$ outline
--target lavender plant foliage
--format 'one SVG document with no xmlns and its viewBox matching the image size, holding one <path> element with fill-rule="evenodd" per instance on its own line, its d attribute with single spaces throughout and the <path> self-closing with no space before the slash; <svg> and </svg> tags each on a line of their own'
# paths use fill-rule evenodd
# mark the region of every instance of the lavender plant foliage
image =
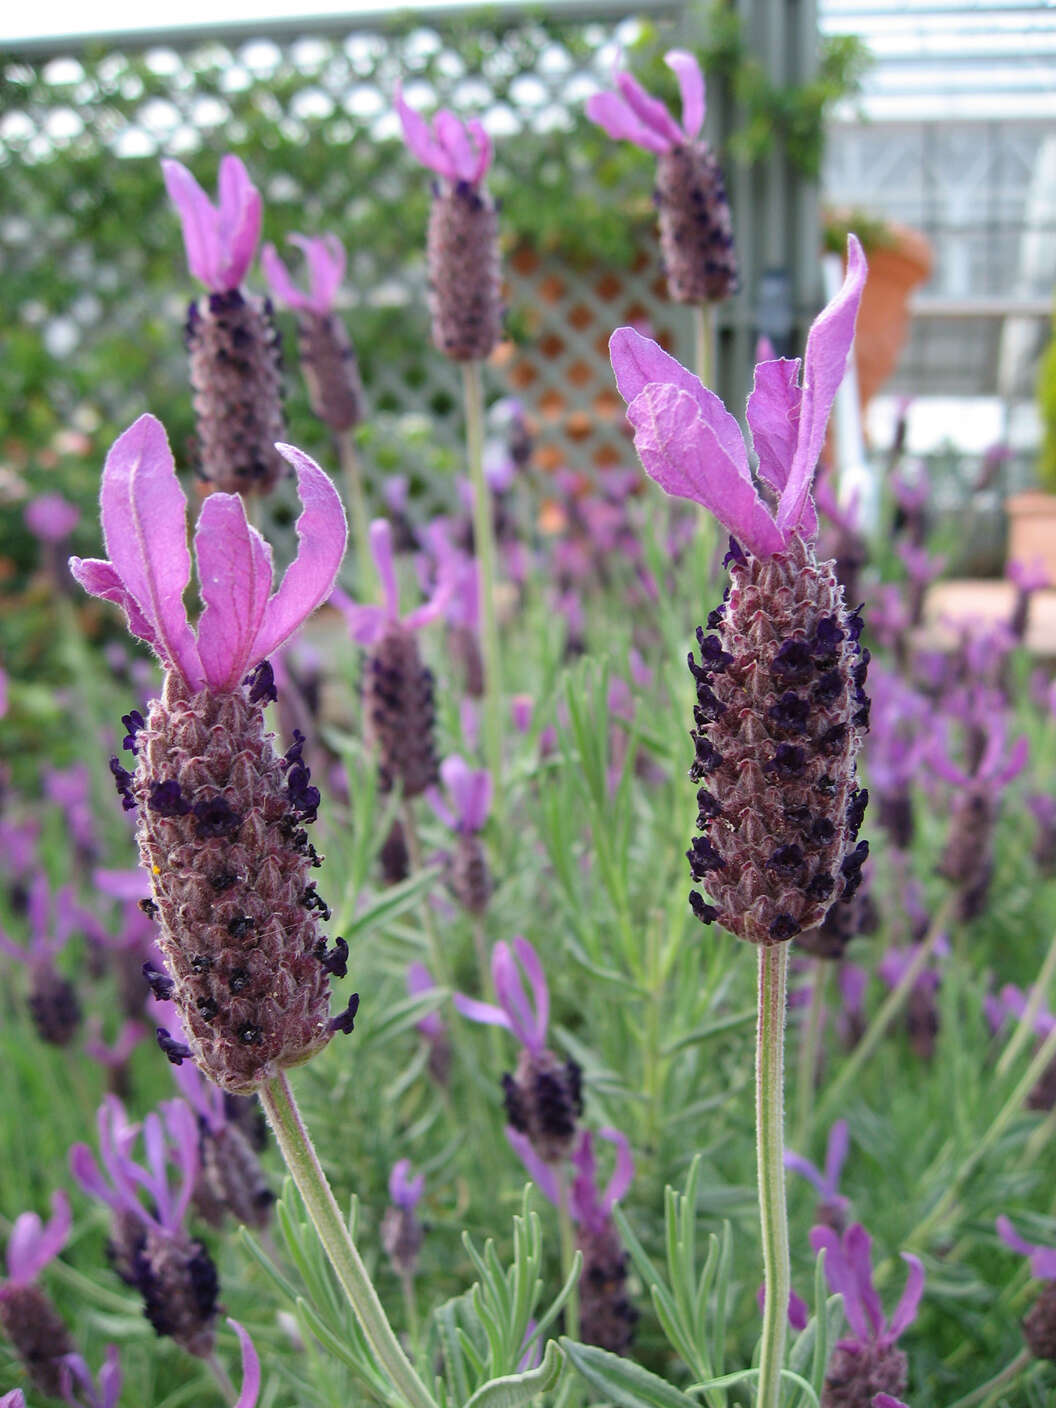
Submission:
<svg viewBox="0 0 1056 1408">
<path fill-rule="evenodd" d="M 777 944 L 820 924 L 834 902 L 852 897 L 860 883 L 869 843 L 857 840 L 868 795 L 856 786 L 855 760 L 870 712 L 864 685 L 869 656 L 859 645 L 861 621 L 857 611 L 848 611 L 830 563 L 818 563 L 813 546 L 819 527 L 810 489 L 831 406 L 845 369 L 867 267 L 858 241 L 849 236 L 847 277 L 841 291 L 817 318 L 808 337 L 802 387 L 798 382 L 800 362 L 782 360 L 760 363 L 747 410 L 761 477 L 780 496 L 773 516 L 753 483 L 740 428 L 716 396 L 659 347 L 628 328 L 618 329 L 610 343 L 613 366 L 644 469 L 670 494 L 702 504 L 731 532 L 731 584 L 724 600 L 697 632 L 701 660 L 689 659 L 697 686 L 692 777 L 698 783 L 698 835 L 688 852 L 693 880 L 706 884 L 712 903 L 695 891 L 690 903 L 701 922 L 719 921 L 738 936 L 754 943 Z"/>
<path fill-rule="evenodd" d="M 149 875 L 163 953 L 188 1044 L 167 1051 L 175 1060 L 191 1054 L 208 1077 L 232 1093 L 250 1093 L 282 1070 L 306 1060 L 352 1021 L 349 1013 L 330 1021 L 326 940 L 319 934 L 319 898 L 309 874 L 319 860 L 304 828 L 315 818 L 320 799 L 297 742 L 280 758 L 265 727 L 263 705 L 275 695 L 268 657 L 330 593 L 345 548 L 346 528 L 340 500 L 324 473 L 297 449 L 283 445 L 282 454 L 294 465 L 304 509 L 297 523 L 298 553 L 273 595 L 270 549 L 247 519 L 239 496 L 214 492 L 202 507 L 194 535 L 204 607 L 196 635 L 189 625 L 182 597 L 190 577 L 184 498 L 161 424 L 145 415 L 113 445 L 102 476 L 102 523 L 110 561 L 71 559 L 73 575 L 90 593 L 123 605 L 131 631 L 153 647 L 166 670 L 162 698 L 153 701 L 137 742 L 136 770 L 117 779 L 125 800 L 138 810 L 140 858 Z"/>
</svg>

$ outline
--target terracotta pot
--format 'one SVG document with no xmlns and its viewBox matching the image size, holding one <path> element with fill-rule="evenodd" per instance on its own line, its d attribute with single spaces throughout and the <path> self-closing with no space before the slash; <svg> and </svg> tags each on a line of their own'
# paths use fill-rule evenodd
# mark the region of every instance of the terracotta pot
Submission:
<svg viewBox="0 0 1056 1408">
<path fill-rule="evenodd" d="M 887 227 L 894 242 L 867 251 L 869 270 L 858 317 L 855 350 L 860 402 L 863 414 L 870 398 L 893 373 L 908 333 L 910 316 L 908 304 L 911 291 L 930 277 L 933 265 L 931 246 L 923 235 L 907 227 L 892 224 Z"/>
<path fill-rule="evenodd" d="M 1040 560 L 1052 582 L 1056 582 L 1056 495 L 1035 491 L 1029 491 L 1010 497 L 1005 504 L 1009 523 L 1008 560 L 1030 563 Z"/>
</svg>

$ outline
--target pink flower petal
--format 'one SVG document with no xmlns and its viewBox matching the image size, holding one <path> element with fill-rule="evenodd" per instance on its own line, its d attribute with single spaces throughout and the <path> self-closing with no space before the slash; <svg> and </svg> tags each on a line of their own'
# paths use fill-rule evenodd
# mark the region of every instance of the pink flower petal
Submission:
<svg viewBox="0 0 1056 1408">
<path fill-rule="evenodd" d="M 742 544 L 759 557 L 770 556 L 784 547 L 784 539 L 750 480 L 742 443 L 739 457 L 733 458 L 719 439 L 714 426 L 704 421 L 694 398 L 676 387 L 652 384 L 631 403 L 626 416 L 635 430 L 635 447 L 647 473 L 670 494 L 691 499 L 708 509 Z"/>
<path fill-rule="evenodd" d="M 405 144 L 418 161 L 446 179 L 457 180 L 457 174 L 448 152 L 436 141 L 427 121 L 405 102 L 402 95 L 402 86 L 398 83 L 395 90 L 394 101 L 402 125 Z"/>
<path fill-rule="evenodd" d="M 523 1046 L 533 1053 L 542 1051 L 543 1043 L 539 1038 L 536 1017 L 525 993 L 515 959 L 509 947 L 503 940 L 493 946 L 491 966 L 493 983 L 499 1005 L 508 1016 L 510 1028 Z"/>
<path fill-rule="evenodd" d="M 297 556 L 288 568 L 278 589 L 267 604 L 259 633 L 253 645 L 249 667 L 264 659 L 288 638 L 318 606 L 330 596 L 347 544 L 347 525 L 341 500 L 329 478 L 307 455 L 290 445 L 277 444 L 278 451 L 294 466 L 303 510 L 296 523 L 298 542 Z"/>
<path fill-rule="evenodd" d="M 669 150 L 670 143 L 658 135 L 650 128 L 641 122 L 621 96 L 612 92 L 603 92 L 591 96 L 587 101 L 585 109 L 588 117 L 615 140 L 626 140 L 657 155 Z"/>
<path fill-rule="evenodd" d="M 249 1334 L 240 1323 L 229 1317 L 226 1321 L 236 1333 L 240 1341 L 242 1364 L 242 1387 L 234 1408 L 255 1408 L 261 1385 L 261 1370 L 259 1357 Z"/>
<path fill-rule="evenodd" d="M 262 625 L 273 581 L 271 550 L 257 530 L 248 524 L 242 497 L 236 494 L 214 493 L 205 500 L 196 526 L 195 544 L 200 594 L 205 607 L 198 625 L 198 648 L 207 685 L 218 692 L 236 689 L 251 667 L 254 644 Z"/>
<path fill-rule="evenodd" d="M 505 1132 L 507 1140 L 525 1167 L 529 1175 L 540 1191 L 555 1207 L 559 1206 L 561 1196 L 557 1173 L 554 1167 L 544 1162 L 535 1151 L 528 1137 L 507 1126 Z"/>
<path fill-rule="evenodd" d="M 777 522 L 782 531 L 806 530 L 811 485 L 823 444 L 830 410 L 845 371 L 854 336 L 855 322 L 867 275 L 865 256 L 856 236 L 848 234 L 847 273 L 842 288 L 815 320 L 808 335 L 805 355 L 801 413 L 795 455 L 778 511 Z"/>
<path fill-rule="evenodd" d="M 618 88 L 628 105 L 641 122 L 668 144 L 665 149 L 679 145 L 685 140 L 685 135 L 680 127 L 670 115 L 664 103 L 648 94 L 629 72 L 618 72 L 615 77 Z"/>
<path fill-rule="evenodd" d="M 473 184 L 479 184 L 489 169 L 493 155 L 493 148 L 492 141 L 482 123 L 477 119 L 471 119 L 467 124 L 467 128 L 477 149 L 476 161 L 469 178 Z"/>
<path fill-rule="evenodd" d="M 161 164 L 167 192 L 177 211 L 181 222 L 184 244 L 190 273 L 211 289 L 216 289 L 222 262 L 218 224 L 216 211 L 208 197 L 189 170 L 176 160 L 163 160 Z"/>
<path fill-rule="evenodd" d="M 849 1148 L 849 1130 L 847 1121 L 841 1119 L 833 1124 L 828 1138 L 825 1169 L 825 1180 L 828 1191 L 834 1195 L 837 1190 L 840 1176 Z"/>
<path fill-rule="evenodd" d="M 885 1325 L 882 1305 L 873 1284 L 871 1262 L 871 1239 L 867 1231 L 859 1222 L 847 1229 L 843 1239 L 844 1254 L 851 1274 L 856 1284 L 858 1296 L 872 1327 L 874 1339 L 884 1333 Z"/>
<path fill-rule="evenodd" d="M 528 980 L 535 1009 L 535 1039 L 539 1048 L 545 1044 L 548 1023 L 550 1003 L 548 987 L 542 965 L 535 950 L 528 940 L 519 935 L 513 938 L 513 948 Z"/>
<path fill-rule="evenodd" d="M 125 586 L 112 564 L 104 560 L 69 557 L 68 564 L 71 574 L 87 593 L 101 599 L 115 603 L 124 610 L 130 632 L 147 643 L 160 655 L 160 649 L 155 630 Z"/>
<path fill-rule="evenodd" d="M 368 646 L 373 644 L 382 636 L 390 621 L 390 617 L 384 608 L 374 605 L 361 605 L 348 596 L 342 589 L 335 587 L 328 600 L 328 604 L 339 610 L 347 622 L 352 638 L 359 644 Z"/>
<path fill-rule="evenodd" d="M 346 258 L 344 248 L 336 235 L 330 233 L 319 237 L 309 238 L 296 234 L 290 236 L 290 241 L 301 249 L 305 256 L 309 269 L 310 307 L 317 313 L 325 316 L 332 311 L 346 269 Z"/>
<path fill-rule="evenodd" d="M 705 84 L 698 60 L 690 53 L 683 50 L 672 50 L 664 55 L 664 62 L 675 74 L 679 84 L 682 106 L 682 129 L 686 138 L 693 140 L 698 136 L 703 126 L 705 115 Z"/>
<path fill-rule="evenodd" d="M 916 1317 L 923 1291 L 925 1279 L 924 1268 L 919 1258 L 912 1254 L 902 1253 L 902 1257 L 909 1267 L 906 1287 L 893 1313 L 885 1338 L 892 1342 L 898 1339 Z"/>
<path fill-rule="evenodd" d="M 309 310 L 312 305 L 311 297 L 298 288 L 273 244 L 269 242 L 263 248 L 261 254 L 261 267 L 272 294 L 278 301 L 293 309 L 300 310 Z"/>
<path fill-rule="evenodd" d="M 492 780 L 488 770 L 474 770 L 458 755 L 453 755 L 445 759 L 441 767 L 441 777 L 452 797 L 458 814 L 456 819 L 467 832 L 477 832 L 484 826 L 490 807 L 492 791 Z"/>
<path fill-rule="evenodd" d="M 154 635 L 154 645 L 163 662 L 183 675 L 192 689 L 201 687 L 201 663 L 182 599 L 191 575 L 186 533 L 186 499 L 178 481 L 164 429 L 156 418 L 144 414 L 116 440 L 106 459 L 102 477 L 101 506 L 102 527 L 110 563 Z"/>
<path fill-rule="evenodd" d="M 412 1210 L 420 1200 L 424 1189 L 424 1173 L 419 1173 L 412 1178 L 410 1174 L 412 1165 L 409 1159 L 405 1158 L 398 1161 L 391 1170 L 388 1186 L 390 1199 L 396 1206 Z"/>
<path fill-rule="evenodd" d="M 65 1245 L 72 1225 L 72 1215 L 68 1197 L 64 1191 L 58 1190 L 51 1196 L 52 1217 L 45 1226 L 37 1214 L 32 1212 L 23 1213 L 15 1219 L 7 1244 L 7 1265 L 11 1280 L 20 1284 L 31 1283 Z"/>
<path fill-rule="evenodd" d="M 799 359 L 780 359 L 756 364 L 753 388 L 747 402 L 746 417 L 751 433 L 754 448 L 759 460 L 759 477 L 779 494 L 784 488 L 792 466 L 796 445 L 802 394 L 798 385 Z"/>
<path fill-rule="evenodd" d="M 1036 1245 L 1028 1242 L 1017 1232 L 1010 1219 L 1004 1215 L 1000 1215 L 996 1220 L 996 1229 L 1001 1240 L 1012 1249 L 1025 1256 L 1031 1256 L 1039 1249 Z"/>
<path fill-rule="evenodd" d="M 614 1170 L 602 1198 L 602 1207 L 606 1214 L 611 1212 L 614 1205 L 623 1199 L 633 1180 L 635 1168 L 628 1138 L 620 1131 L 612 1127 L 604 1127 L 599 1132 L 600 1136 L 616 1146 L 616 1160 Z"/>
<path fill-rule="evenodd" d="M 259 193 L 253 185 L 242 160 L 228 153 L 220 162 L 218 184 L 219 198 L 218 227 L 221 261 L 218 271 L 219 291 L 231 290 L 238 287 L 251 265 L 260 233 L 262 216 L 262 205 Z"/>
<path fill-rule="evenodd" d="M 458 180 L 472 182 L 477 167 L 479 152 L 477 146 L 471 140 L 463 122 L 450 109 L 441 109 L 434 115 L 433 126 L 437 139 L 446 152 Z"/>
<path fill-rule="evenodd" d="M 490 1025 L 497 1025 L 513 1032 L 514 1028 L 509 1015 L 503 1008 L 467 997 L 455 991 L 452 995 L 452 1002 L 456 1010 L 468 1019 Z"/>
</svg>

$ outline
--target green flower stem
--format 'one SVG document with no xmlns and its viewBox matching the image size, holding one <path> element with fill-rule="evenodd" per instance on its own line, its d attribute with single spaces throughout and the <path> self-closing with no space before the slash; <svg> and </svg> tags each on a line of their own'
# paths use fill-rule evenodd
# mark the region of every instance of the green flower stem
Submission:
<svg viewBox="0 0 1056 1408">
<path fill-rule="evenodd" d="M 808 1010 L 799 1051 L 796 1100 L 795 1149 L 805 1151 L 809 1135 L 822 1023 L 825 1007 L 825 995 L 829 970 L 829 961 L 815 957 L 813 964 L 810 1005 Z"/>
<path fill-rule="evenodd" d="M 1034 1361 L 1028 1350 L 1023 1350 L 999 1373 L 984 1384 L 966 1396 L 956 1401 L 950 1408 L 972 1408 L 972 1405 L 983 1404 L 998 1390 L 1008 1385 L 1022 1374 Z"/>
<path fill-rule="evenodd" d="M 436 1408 L 435 1402 L 400 1346 L 332 1193 L 294 1099 L 287 1077 L 283 1073 L 260 1090 L 261 1099 L 282 1153 L 320 1239 L 375 1357 L 408 1408 Z"/>
<path fill-rule="evenodd" d="M 1036 1019 L 1043 1006 L 1056 969 L 1056 934 L 1054 934 L 1047 954 L 1012 1038 L 1006 1046 L 997 1063 L 996 1074 L 1000 1078 L 1010 1071 L 1024 1046 L 1032 1037 Z"/>
<path fill-rule="evenodd" d="M 491 496 L 483 471 L 484 403 L 480 362 L 463 363 L 463 369 L 468 461 L 473 494 L 473 523 L 475 548 L 480 576 L 481 646 L 485 680 L 483 733 L 485 757 L 492 776 L 495 814 L 501 820 L 504 803 L 502 780 L 503 740 L 503 695 L 501 649 L 496 606 L 496 561 Z"/>
<path fill-rule="evenodd" d="M 576 1255 L 575 1242 L 570 1209 L 570 1183 L 567 1166 L 562 1164 L 559 1174 L 559 1199 L 558 1206 L 561 1261 L 561 1274 L 564 1281 L 568 1279 Z M 570 1339 L 578 1341 L 580 1332 L 578 1286 L 573 1284 L 565 1304 L 565 1321 L 566 1333 Z"/>
<path fill-rule="evenodd" d="M 375 595 L 370 567 L 371 560 L 368 517 L 358 456 L 353 431 L 348 429 L 336 433 L 337 450 L 345 487 L 345 496 L 349 507 L 355 554 L 355 568 L 357 587 L 362 600 L 373 600 Z"/>
<path fill-rule="evenodd" d="M 203 1361 L 212 1375 L 224 1399 L 227 1404 L 236 1404 L 238 1394 L 228 1374 L 214 1351 L 205 1357 Z"/>
<path fill-rule="evenodd" d="M 948 920 L 954 901 L 950 896 L 940 907 L 916 953 L 899 982 L 882 1004 L 859 1043 L 842 1066 L 839 1073 L 826 1090 L 818 1106 L 817 1115 L 819 1121 L 830 1111 L 846 1088 L 851 1085 L 872 1055 L 892 1020 L 902 1008 L 914 984 L 927 964 Z"/>
<path fill-rule="evenodd" d="M 422 921 L 428 941 L 435 979 L 443 985 L 449 984 L 451 978 L 429 903 L 429 894 L 422 895 L 421 906 Z M 418 875 L 426 868 L 411 800 L 404 798 L 401 807 L 401 819 L 412 875 Z"/>
<path fill-rule="evenodd" d="M 786 1337 L 787 1312 L 790 1290 L 790 1266 L 783 1142 L 784 1031 L 785 1027 L 788 944 L 759 946 L 759 992 L 756 1076 L 757 1164 L 765 1297 L 756 1408 L 778 1408 Z"/>
<path fill-rule="evenodd" d="M 705 303 L 692 305 L 695 352 L 695 363 L 698 377 L 705 387 L 711 387 L 714 362 L 714 329 L 712 311 L 712 305 Z"/>
</svg>

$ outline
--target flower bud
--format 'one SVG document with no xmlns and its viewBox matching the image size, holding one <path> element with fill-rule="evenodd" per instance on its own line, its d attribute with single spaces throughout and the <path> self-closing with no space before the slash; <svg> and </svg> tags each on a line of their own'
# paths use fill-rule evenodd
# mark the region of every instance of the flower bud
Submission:
<svg viewBox="0 0 1056 1408">
<path fill-rule="evenodd" d="M 298 320 L 300 360 L 312 412 L 333 431 L 350 430 L 363 420 L 363 388 L 355 352 L 340 317 L 304 309 Z"/>
<path fill-rule="evenodd" d="M 427 255 L 433 342 L 436 348 L 456 362 L 486 359 L 500 339 L 502 307 L 497 214 L 489 193 L 470 181 L 461 180 L 445 184 L 434 193 L 428 228 Z"/>
<path fill-rule="evenodd" d="M 703 143 L 685 142 L 658 156 L 656 198 L 659 211 L 660 239 L 670 298 L 681 303 L 709 303 L 721 301 L 737 292 L 738 270 L 733 238 L 732 221 L 720 164 L 711 149 Z"/>
<path fill-rule="evenodd" d="M 439 767 L 434 744 L 434 682 L 432 672 L 423 664 L 414 633 L 393 620 L 372 648 L 365 663 L 364 712 L 368 737 L 378 751 L 381 788 L 388 793 L 399 781 L 405 800 L 420 795 L 439 781 Z"/>
</svg>

